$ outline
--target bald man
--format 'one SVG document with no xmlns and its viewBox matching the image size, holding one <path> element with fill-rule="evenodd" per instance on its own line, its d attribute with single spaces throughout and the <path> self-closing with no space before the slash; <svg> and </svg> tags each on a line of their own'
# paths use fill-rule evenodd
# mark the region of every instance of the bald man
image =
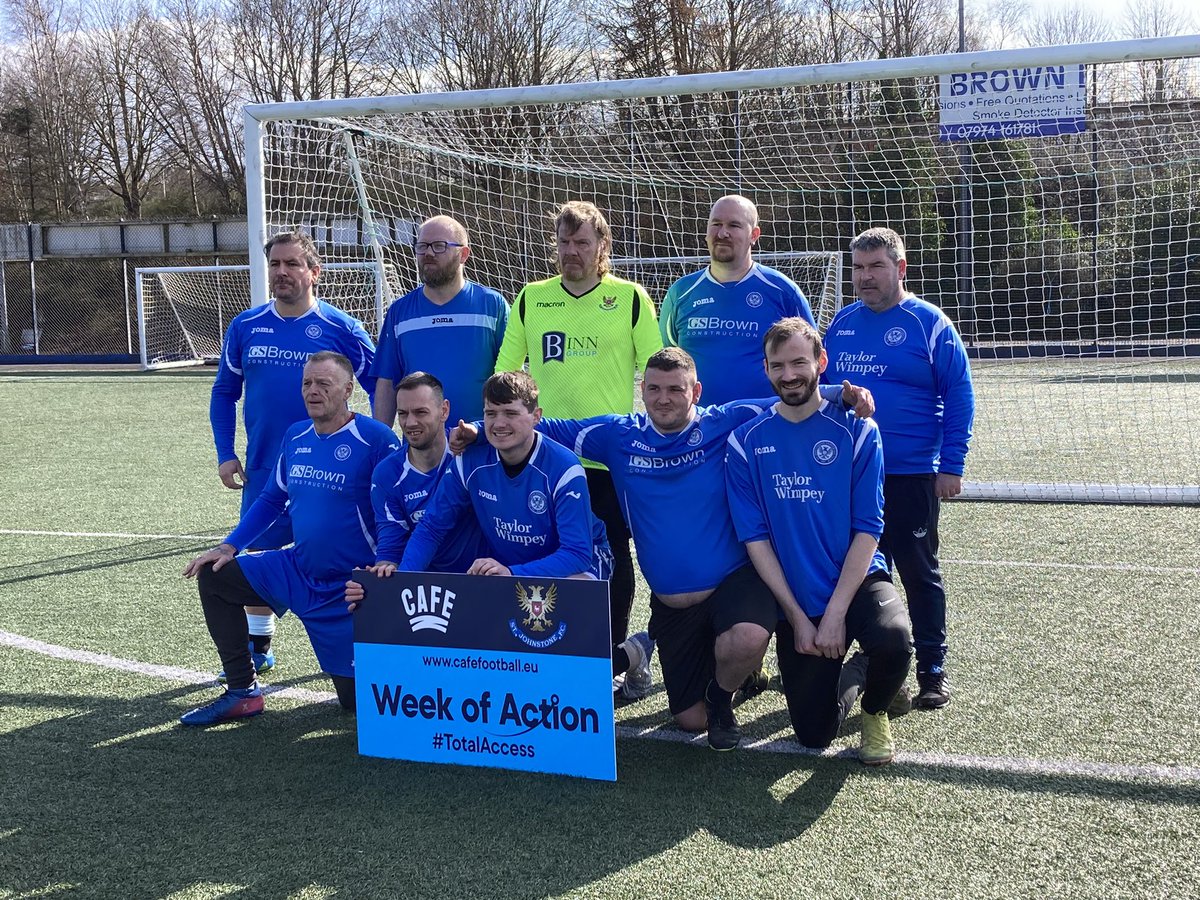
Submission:
<svg viewBox="0 0 1200 900">
<path fill-rule="evenodd" d="M 799 287 L 783 273 L 755 262 L 751 253 L 761 234 L 757 208 L 747 197 L 734 194 L 720 197 L 710 210 L 706 238 L 711 261 L 706 268 L 677 280 L 666 293 L 658 321 L 664 346 L 677 346 L 688 352 L 695 361 L 699 381 L 704 385 L 704 401 L 714 405 L 773 394 L 762 364 L 762 341 L 769 327 L 782 318 L 798 316 L 816 325 L 808 302 Z"/>
<path fill-rule="evenodd" d="M 471 253 L 466 228 L 450 216 L 438 215 L 422 223 L 413 247 L 423 284 L 397 300 L 390 306 L 382 326 L 373 374 L 379 379 L 374 401 L 374 418 L 392 426 L 396 412 L 395 386 L 409 373 L 420 371 L 432 374 L 444 385 L 444 393 L 456 418 L 482 419 L 482 385 L 492 373 L 508 321 L 509 306 L 499 292 L 465 279 L 463 268 Z"/>
</svg>

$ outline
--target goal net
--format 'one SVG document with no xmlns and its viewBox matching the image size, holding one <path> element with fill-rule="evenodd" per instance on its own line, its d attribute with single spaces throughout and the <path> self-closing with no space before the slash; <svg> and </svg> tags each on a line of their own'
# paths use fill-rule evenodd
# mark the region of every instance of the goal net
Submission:
<svg viewBox="0 0 1200 900">
<path fill-rule="evenodd" d="M 841 292 L 852 298 L 846 268 L 823 281 L 820 268 L 867 226 L 891 225 L 909 246 L 908 288 L 943 308 L 961 330 L 972 357 L 979 407 L 967 472 L 967 496 L 1010 499 L 1200 503 L 1200 442 L 1192 425 L 1200 406 L 1200 36 L 599 83 L 248 106 L 247 163 L 251 235 L 299 225 L 310 227 L 328 258 L 394 267 L 404 290 L 416 285 L 410 247 L 417 223 L 432 214 L 452 213 L 472 232 L 471 276 L 512 297 L 524 283 L 553 274 L 550 217 L 566 199 L 588 199 L 604 210 L 614 228 L 614 257 L 660 301 L 671 276 L 704 264 L 704 231 L 709 207 L 724 192 L 743 192 L 758 204 L 763 229 L 758 258 L 802 260 L 814 309 L 834 309 Z M 985 111 L 1012 101 L 1015 84 L 1074 97 L 1078 115 L 1034 123 L 970 124 L 968 105 Z M 262 293 L 266 273 L 255 260 L 254 289 Z"/>
<path fill-rule="evenodd" d="M 135 281 L 141 363 L 144 369 L 155 369 L 215 362 L 219 357 L 225 329 L 232 318 L 250 306 L 250 265 L 180 267 L 148 267 L 135 269 Z M 382 320 L 382 312 L 388 290 L 379 278 L 377 265 L 365 262 L 332 262 L 323 266 L 317 293 L 320 298 L 361 320 L 369 333 L 376 337 Z"/>
</svg>

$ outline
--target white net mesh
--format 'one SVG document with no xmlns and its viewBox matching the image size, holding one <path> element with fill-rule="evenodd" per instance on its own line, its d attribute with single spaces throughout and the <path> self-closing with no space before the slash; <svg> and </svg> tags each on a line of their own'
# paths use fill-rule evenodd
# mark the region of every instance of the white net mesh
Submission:
<svg viewBox="0 0 1200 900">
<path fill-rule="evenodd" d="M 735 189 L 756 201 L 763 224 L 761 254 L 800 253 L 826 259 L 867 226 L 889 225 L 905 236 L 909 249 L 909 289 L 943 308 L 961 330 L 975 360 L 980 409 L 967 478 L 1002 485 L 1007 497 L 1117 499 L 1119 485 L 1148 488 L 1135 499 L 1200 501 L 1200 442 L 1185 424 L 1200 413 L 1200 122 L 1200 66 L 1191 58 L 1088 64 L 1085 134 L 944 144 L 938 138 L 937 77 L 926 75 L 818 84 L 820 72 L 799 69 L 795 87 L 627 98 L 538 104 L 536 87 L 522 91 L 523 104 L 265 122 L 263 195 L 268 228 L 310 227 L 330 259 L 388 261 L 397 273 L 393 293 L 415 286 L 410 245 L 417 222 L 444 212 L 461 219 L 472 233 L 471 276 L 511 297 L 526 282 L 552 274 L 548 217 L 567 199 L 590 199 L 605 211 L 614 228 L 615 252 L 661 301 L 669 275 L 683 272 L 683 264 L 647 265 L 649 258 L 701 257 L 705 221 L 713 199 Z M 1070 64 L 1073 48 L 1063 47 L 1060 60 Z M 1058 490 L 1041 484 L 1084 485 Z"/>
<path fill-rule="evenodd" d="M 247 265 L 143 268 L 136 270 L 137 297 L 142 364 L 148 369 L 215 361 L 219 356 L 225 328 L 233 317 L 248 308 L 250 301 L 250 273 Z M 369 334 L 377 335 L 381 321 L 380 310 L 387 289 L 378 286 L 377 267 L 369 263 L 334 263 L 323 266 L 318 288 L 318 297 L 362 320 Z"/>
</svg>

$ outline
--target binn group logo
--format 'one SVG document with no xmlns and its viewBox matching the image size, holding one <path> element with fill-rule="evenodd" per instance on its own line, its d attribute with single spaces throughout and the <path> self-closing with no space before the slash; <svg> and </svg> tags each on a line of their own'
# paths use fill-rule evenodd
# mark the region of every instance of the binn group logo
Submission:
<svg viewBox="0 0 1200 900">
<path fill-rule="evenodd" d="M 410 627 L 413 633 L 424 630 L 432 630 L 445 633 L 449 624 L 456 596 L 455 592 L 438 584 L 421 584 L 414 589 L 406 588 L 401 591 L 401 603 L 405 613 L 409 618 Z"/>
</svg>

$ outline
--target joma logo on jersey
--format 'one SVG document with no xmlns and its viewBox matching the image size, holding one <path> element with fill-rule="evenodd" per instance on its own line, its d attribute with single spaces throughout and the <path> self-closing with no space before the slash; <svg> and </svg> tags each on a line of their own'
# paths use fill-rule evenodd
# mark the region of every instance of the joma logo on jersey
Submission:
<svg viewBox="0 0 1200 900">
<path fill-rule="evenodd" d="M 307 361 L 310 351 L 303 351 L 283 349 L 273 345 L 250 346 L 248 355 L 249 359 L 276 359 L 303 362 Z"/>
<path fill-rule="evenodd" d="M 498 502 L 497 496 L 491 493 L 481 489 L 477 491 L 477 492 L 480 497 L 487 500 L 494 502 Z"/>
<path fill-rule="evenodd" d="M 294 464 L 289 469 L 289 479 L 302 479 L 316 481 L 321 481 L 331 484 L 346 484 L 346 473 L 321 469 L 310 465 Z"/>
<path fill-rule="evenodd" d="M 251 332 L 253 334 L 260 333 L 273 334 L 274 332 L 274 328 L 262 326 L 252 327 Z"/>
<path fill-rule="evenodd" d="M 401 603 L 409 619 L 411 628 L 414 633 L 420 630 L 434 630 L 445 633 L 451 616 L 456 595 L 453 591 L 436 584 L 418 585 L 417 589 L 405 588 L 401 593 Z"/>
<path fill-rule="evenodd" d="M 776 448 L 773 446 L 754 447 L 754 455 L 763 455 L 776 453 Z"/>
<path fill-rule="evenodd" d="M 651 453 L 656 452 L 655 448 L 652 447 L 637 441 L 633 441 L 631 444 L 632 448 Z"/>
<path fill-rule="evenodd" d="M 852 329 L 840 329 L 835 332 L 835 336 L 854 336 L 856 332 Z"/>
<path fill-rule="evenodd" d="M 420 490 L 413 492 L 404 494 L 404 500 L 407 502 L 411 502 L 428 496 L 427 490 Z"/>
<path fill-rule="evenodd" d="M 597 337 L 579 337 L 569 336 L 562 332 L 545 332 L 542 338 L 543 364 L 553 361 L 565 362 L 567 357 L 593 357 L 598 355 L 599 342 Z"/>
<path fill-rule="evenodd" d="M 430 324 L 453 324 L 455 319 L 451 316 L 443 316 L 439 317 L 433 317 Z"/>
<path fill-rule="evenodd" d="M 693 303 L 693 308 L 701 306 L 715 303 L 715 298 L 710 297 L 697 300 Z"/>
<path fill-rule="evenodd" d="M 759 323 L 752 320 L 743 320 L 723 319 L 718 316 L 693 316 L 688 318 L 687 324 L 688 330 L 699 331 L 718 331 L 757 334 L 759 329 Z"/>
</svg>

